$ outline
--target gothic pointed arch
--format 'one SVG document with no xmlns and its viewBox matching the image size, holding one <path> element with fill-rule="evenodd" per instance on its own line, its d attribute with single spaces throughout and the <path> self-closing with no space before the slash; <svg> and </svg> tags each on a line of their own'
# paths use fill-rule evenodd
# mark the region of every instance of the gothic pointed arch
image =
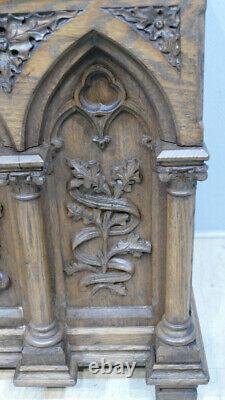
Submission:
<svg viewBox="0 0 225 400">
<path fill-rule="evenodd" d="M 109 109 L 96 110 L 97 115 L 111 110 L 115 115 L 120 114 L 120 109 L 125 109 L 139 119 L 146 128 L 146 134 L 150 133 L 151 128 L 145 117 L 148 111 L 141 108 L 139 102 L 135 100 L 135 94 L 127 93 L 123 82 L 117 78 L 114 72 L 116 66 L 124 70 L 129 76 L 130 81 L 137 82 L 151 110 L 153 120 L 157 121 L 157 127 L 153 125 L 151 133 L 162 140 L 174 143 L 176 142 L 176 126 L 168 99 L 153 75 L 125 49 L 107 37 L 95 31 L 90 31 L 67 50 L 54 64 L 45 75 L 34 92 L 28 107 L 25 118 L 24 140 L 25 148 L 37 146 L 43 143 L 51 144 L 51 135 L 57 140 L 59 126 L 73 113 L 78 113 L 91 120 L 93 125 L 99 124 L 99 118 L 93 119 L 94 111 L 93 106 L 84 101 L 83 90 L 86 84 L 89 85 L 94 75 L 98 76 L 100 85 L 107 81 L 115 95 L 118 94 L 116 107 L 109 105 Z M 109 138 L 104 139 L 104 133 L 96 127 L 95 138 L 97 144 L 104 147 Z M 79 79 L 83 82 L 83 87 L 75 87 Z M 107 118 L 106 126 L 110 122 Z M 52 125 L 48 126 L 51 120 Z"/>
</svg>

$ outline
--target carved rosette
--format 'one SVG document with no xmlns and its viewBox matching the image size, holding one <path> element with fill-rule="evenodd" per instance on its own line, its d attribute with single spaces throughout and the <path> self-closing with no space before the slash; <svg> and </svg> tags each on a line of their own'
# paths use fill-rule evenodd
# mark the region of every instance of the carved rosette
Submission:
<svg viewBox="0 0 225 400">
<path fill-rule="evenodd" d="M 171 65 L 180 71 L 181 66 L 181 52 L 180 29 L 180 8 L 177 6 L 147 6 L 145 7 L 124 7 L 102 8 L 106 11 L 129 24 L 132 28 L 138 32 L 146 39 L 152 42 L 156 48 L 160 50 L 165 56 Z"/>
<path fill-rule="evenodd" d="M 81 278 L 80 283 L 80 287 L 85 287 L 92 286 L 92 295 L 103 289 L 107 289 L 116 294 L 122 295 L 126 295 L 126 291 L 125 282 L 131 279 L 135 272 L 135 264 L 130 260 L 120 256 L 130 255 L 139 258 L 145 253 L 151 253 L 151 243 L 143 239 L 134 231 L 140 222 L 140 214 L 138 209 L 133 202 L 125 197 L 125 194 L 131 192 L 134 185 L 141 183 L 141 178 L 138 159 L 128 159 L 118 165 L 112 167 L 109 179 L 103 174 L 100 163 L 96 161 L 85 162 L 80 160 L 74 160 L 67 162 L 72 170 L 73 178 L 69 183 L 68 188 L 70 195 L 77 201 L 68 205 L 68 215 L 76 221 L 82 220 L 87 227 L 76 233 L 72 241 L 72 247 L 74 254 L 75 262 L 65 264 L 65 271 L 69 276 L 76 272 L 83 272 L 87 271 L 91 273 Z M 96 238 L 100 238 L 102 244 L 97 250 L 95 255 L 84 252 L 82 245 L 86 244 Z M 111 236 L 120 236 L 127 235 L 126 239 L 120 240 L 115 244 L 111 246 L 109 240 Z"/>
<path fill-rule="evenodd" d="M 4 92 L 9 93 L 11 92 L 16 80 L 16 78 L 21 72 L 25 62 L 30 58 L 31 54 L 40 42 L 44 40 L 58 28 L 67 21 L 76 16 L 80 12 L 77 10 L 75 11 L 67 11 L 47 12 L 19 14 L 6 14 L 0 15 L 0 86 Z"/>
</svg>

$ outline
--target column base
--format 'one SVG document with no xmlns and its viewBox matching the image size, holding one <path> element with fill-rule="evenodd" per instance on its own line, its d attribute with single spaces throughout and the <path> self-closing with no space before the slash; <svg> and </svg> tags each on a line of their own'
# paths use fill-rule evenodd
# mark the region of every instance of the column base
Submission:
<svg viewBox="0 0 225 400">
<path fill-rule="evenodd" d="M 156 400 L 196 400 L 197 398 L 197 389 L 195 388 L 176 388 L 178 389 L 170 388 L 162 388 L 156 387 Z"/>
<path fill-rule="evenodd" d="M 29 323 L 29 324 L 26 331 L 24 340 L 26 345 L 41 348 L 47 348 L 61 342 L 63 334 L 63 330 L 61 326 L 56 322 L 55 321 L 50 325 L 45 325 L 47 326 L 41 325 L 39 326 L 35 324 Z"/>
<path fill-rule="evenodd" d="M 196 399 L 196 386 L 207 384 L 209 381 L 209 375 L 208 370 L 197 314 L 195 306 L 194 298 L 192 298 L 192 310 L 193 322 L 196 334 L 196 340 L 190 344 L 183 346 L 172 346 L 164 343 L 157 338 L 156 341 L 153 355 L 146 364 L 146 384 L 155 385 L 158 391 L 157 395 L 159 400 L 164 399 L 172 400 L 181 399 L 183 400 L 188 399 Z M 185 396 L 187 391 L 187 398 Z M 189 392 L 185 389 L 188 388 Z"/>
<path fill-rule="evenodd" d="M 162 320 L 161 320 L 156 329 L 156 334 L 159 339 L 163 342 L 170 345 L 177 346 L 183 346 L 187 345 L 191 343 L 195 340 L 196 336 L 194 326 L 190 317 L 187 322 L 178 324 L 172 324 L 166 320 L 165 316 L 163 316 Z"/>
<path fill-rule="evenodd" d="M 66 387 L 75 385 L 77 380 L 77 364 L 71 356 L 67 358 L 62 343 L 58 344 L 58 345 L 43 349 L 44 348 L 36 348 L 28 346 L 25 346 L 22 352 L 22 359 L 15 370 L 14 381 L 15 386 L 30 387 Z"/>
</svg>

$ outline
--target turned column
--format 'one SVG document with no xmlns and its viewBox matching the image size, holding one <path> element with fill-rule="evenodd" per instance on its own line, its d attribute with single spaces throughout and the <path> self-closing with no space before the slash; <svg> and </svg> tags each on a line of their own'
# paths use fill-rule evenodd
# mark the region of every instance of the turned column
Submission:
<svg viewBox="0 0 225 400">
<path fill-rule="evenodd" d="M 27 287 L 27 298 L 29 303 L 31 318 L 26 331 L 24 344 L 40 348 L 50 347 L 60 342 L 62 338 L 62 329 L 55 321 L 52 302 L 49 263 L 46 245 L 47 241 L 45 234 L 45 223 L 48 223 L 44 219 L 41 204 L 41 191 L 46 177 L 42 171 L 37 172 L 11 173 L 9 179 L 11 184 L 12 194 L 17 202 L 16 208 L 21 244 L 24 256 L 24 272 L 26 277 Z"/>
<path fill-rule="evenodd" d="M 166 184 L 167 188 L 167 237 L 166 260 L 166 277 L 165 300 L 165 312 L 163 317 L 156 329 L 156 336 L 163 342 L 170 345 L 179 346 L 187 345 L 195 340 L 195 331 L 191 314 L 191 296 L 192 274 L 193 248 L 195 197 L 197 180 L 205 180 L 207 177 L 207 168 L 204 164 L 200 166 L 176 167 L 159 167 L 158 172 L 160 180 Z"/>
</svg>

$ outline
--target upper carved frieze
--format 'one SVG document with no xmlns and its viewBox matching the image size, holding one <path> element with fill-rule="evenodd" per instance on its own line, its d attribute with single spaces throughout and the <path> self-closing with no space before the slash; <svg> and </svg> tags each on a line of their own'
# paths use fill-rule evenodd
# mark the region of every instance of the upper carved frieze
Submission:
<svg viewBox="0 0 225 400">
<path fill-rule="evenodd" d="M 76 10 L 77 11 L 67 11 L 47 12 L 20 14 L 6 14 L 0 15 L 0 86 L 6 94 L 11 92 L 17 76 L 21 73 L 24 64 L 29 58 L 33 50 L 37 47 L 38 43 L 44 40 L 60 26 L 77 15 L 80 11 Z"/>
<path fill-rule="evenodd" d="M 155 46 L 158 49 L 165 55 L 171 65 L 180 71 L 181 63 L 181 54 L 180 31 L 180 10 L 178 6 L 147 6 L 145 7 L 123 7 L 103 8 L 103 9 L 122 20 L 127 22 L 130 26 L 140 33 L 141 33 L 144 38 L 152 42 Z"/>
</svg>

